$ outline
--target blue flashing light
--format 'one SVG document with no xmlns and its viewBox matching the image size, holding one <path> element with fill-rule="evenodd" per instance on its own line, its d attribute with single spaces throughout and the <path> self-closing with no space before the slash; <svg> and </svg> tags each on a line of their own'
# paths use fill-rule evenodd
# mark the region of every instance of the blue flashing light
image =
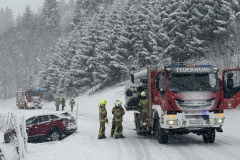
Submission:
<svg viewBox="0 0 240 160">
<path fill-rule="evenodd" d="M 37 91 L 42 90 L 40 88 L 36 88 Z"/>
<path fill-rule="evenodd" d="M 165 67 L 183 67 L 183 65 L 168 65 Z"/>
<path fill-rule="evenodd" d="M 202 111 L 203 114 L 206 114 L 206 111 Z"/>
<path fill-rule="evenodd" d="M 213 67 L 213 65 L 198 65 L 198 67 Z"/>
</svg>

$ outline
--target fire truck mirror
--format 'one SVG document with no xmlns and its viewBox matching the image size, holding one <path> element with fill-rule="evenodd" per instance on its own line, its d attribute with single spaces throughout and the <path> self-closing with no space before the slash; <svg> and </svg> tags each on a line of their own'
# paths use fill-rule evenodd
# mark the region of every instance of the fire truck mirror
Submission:
<svg viewBox="0 0 240 160">
<path fill-rule="evenodd" d="M 233 81 L 232 76 L 233 78 L 233 73 L 228 73 L 227 78 L 227 87 L 229 90 L 233 89 Z"/>
</svg>

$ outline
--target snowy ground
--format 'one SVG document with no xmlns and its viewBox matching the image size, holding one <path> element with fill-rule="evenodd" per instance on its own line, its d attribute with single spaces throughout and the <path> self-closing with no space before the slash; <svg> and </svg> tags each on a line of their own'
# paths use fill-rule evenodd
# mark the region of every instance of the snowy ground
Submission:
<svg viewBox="0 0 240 160">
<path fill-rule="evenodd" d="M 159 144 L 156 139 L 150 136 L 138 136 L 134 130 L 133 111 L 127 111 L 123 118 L 123 134 L 127 137 L 124 139 L 115 139 L 110 137 L 110 133 L 112 116 L 111 112 L 115 99 L 118 99 L 124 102 L 124 86 L 117 86 L 114 88 L 106 89 L 103 92 L 88 96 L 81 96 L 75 99 L 75 100 L 79 107 L 78 116 L 78 129 L 76 133 L 65 138 L 61 141 L 54 142 L 32 143 L 28 143 L 28 151 L 26 160 L 81 160 L 124 160 L 137 160 L 164 159 L 185 160 L 240 160 L 240 110 L 225 111 L 226 118 L 222 133 L 217 133 L 215 143 L 213 144 L 209 144 L 203 143 L 202 137 L 192 134 L 170 137 L 169 144 L 165 145 Z M 51 112 L 55 112 L 55 108 L 53 103 L 46 103 L 43 110 L 19 110 L 15 105 L 15 99 L 9 99 L 11 100 L 0 101 L 0 113 L 6 113 L 11 112 L 27 118 L 33 115 Z M 106 125 L 106 133 L 107 139 L 99 140 L 97 139 L 99 127 L 98 116 L 98 108 L 100 100 L 106 100 L 107 104 L 108 118 L 110 123 Z M 3 145 L 3 133 L 0 132 L 0 145 Z M 70 108 L 68 104 L 66 110 L 70 112 Z M 76 108 L 75 106 L 73 114 L 76 115 Z M 67 104 L 70 102 L 67 99 Z"/>
</svg>

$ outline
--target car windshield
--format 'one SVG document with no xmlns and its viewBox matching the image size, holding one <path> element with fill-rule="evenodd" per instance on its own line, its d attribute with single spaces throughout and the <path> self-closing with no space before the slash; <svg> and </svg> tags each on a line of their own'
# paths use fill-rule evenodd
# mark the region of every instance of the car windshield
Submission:
<svg viewBox="0 0 240 160">
<path fill-rule="evenodd" d="M 189 74 L 182 74 L 172 73 L 167 75 L 167 84 L 168 90 L 172 91 L 172 92 L 191 91 L 208 91 L 215 92 L 219 89 L 219 85 L 218 78 L 216 73 L 210 73 L 212 74 L 207 73 L 195 74 L 197 73 Z"/>
</svg>

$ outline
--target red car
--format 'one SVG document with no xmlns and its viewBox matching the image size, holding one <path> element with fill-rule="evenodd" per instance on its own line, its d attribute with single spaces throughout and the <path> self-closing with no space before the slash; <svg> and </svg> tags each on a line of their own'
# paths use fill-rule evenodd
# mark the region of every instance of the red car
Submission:
<svg viewBox="0 0 240 160">
<path fill-rule="evenodd" d="M 53 141 L 59 140 L 63 138 L 61 136 L 70 134 L 77 130 L 77 127 L 76 120 L 72 115 L 67 112 L 59 114 L 50 114 L 40 115 L 34 116 L 26 120 L 26 131 L 28 135 L 28 140 L 33 140 L 43 138 L 48 138 Z M 9 143 L 15 136 L 16 134 L 15 129 L 8 129 L 4 134 L 4 139 L 5 143 Z"/>
</svg>

